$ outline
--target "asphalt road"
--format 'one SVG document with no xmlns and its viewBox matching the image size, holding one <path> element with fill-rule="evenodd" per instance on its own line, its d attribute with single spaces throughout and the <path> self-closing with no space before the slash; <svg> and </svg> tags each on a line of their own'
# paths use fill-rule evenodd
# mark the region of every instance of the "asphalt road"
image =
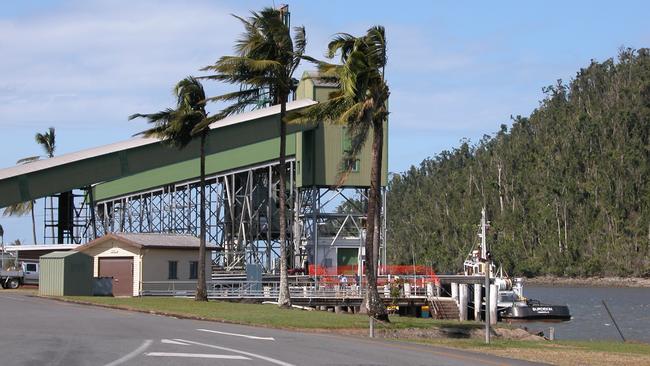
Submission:
<svg viewBox="0 0 650 366">
<path fill-rule="evenodd" d="M 64 366 L 87 365 L 113 366 L 122 365 L 267 365 L 294 366 L 307 365 L 443 365 L 456 366 L 479 365 L 534 365 L 531 363 L 455 350 L 396 342 L 366 339 L 327 334 L 304 333 L 173 318 L 66 303 L 0 291 L 0 365 L 60 365 Z"/>
</svg>

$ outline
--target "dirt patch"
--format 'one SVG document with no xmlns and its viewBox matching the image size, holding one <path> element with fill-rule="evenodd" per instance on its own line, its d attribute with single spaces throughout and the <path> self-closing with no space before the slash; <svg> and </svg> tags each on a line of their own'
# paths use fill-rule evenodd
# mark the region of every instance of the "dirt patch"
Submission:
<svg viewBox="0 0 650 366">
<path fill-rule="evenodd" d="M 378 338 L 410 340 L 447 339 L 484 339 L 485 334 L 483 329 L 477 328 L 470 329 L 461 327 L 434 327 L 430 328 L 383 329 L 380 328 L 376 329 L 375 334 Z M 492 328 L 491 334 L 494 339 L 511 340 L 544 341 L 544 338 L 530 333 L 522 329 Z M 365 329 L 330 329 L 322 331 L 346 335 L 361 336 L 367 336 L 369 330 Z M 312 332 L 317 331 L 312 329 Z"/>
<path fill-rule="evenodd" d="M 482 348 L 473 350 L 504 357 L 520 359 L 537 362 L 543 362 L 560 366 L 575 366 L 579 365 L 602 366 L 610 365 L 627 366 L 650 365 L 650 356 L 623 354 L 577 350 L 555 350 L 546 348 L 542 349 L 523 349 L 519 348 L 503 349 L 488 349 Z"/>
</svg>

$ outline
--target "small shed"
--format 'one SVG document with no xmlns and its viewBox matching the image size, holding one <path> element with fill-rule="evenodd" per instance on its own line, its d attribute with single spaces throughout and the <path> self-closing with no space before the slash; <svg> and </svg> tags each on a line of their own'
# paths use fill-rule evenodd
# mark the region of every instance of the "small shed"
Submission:
<svg viewBox="0 0 650 366">
<path fill-rule="evenodd" d="M 40 257 L 39 286 L 39 294 L 49 296 L 88 296 L 92 295 L 93 274 L 93 259 L 86 254 L 75 251 L 60 251 L 47 254 Z"/>
<path fill-rule="evenodd" d="M 196 236 L 181 234 L 137 233 L 111 233 L 81 246 L 77 250 L 94 257 L 94 277 L 113 277 L 113 296 L 139 296 L 149 283 L 153 286 L 162 282 L 183 282 L 190 283 L 197 280 L 198 269 L 199 240 Z M 213 245 L 206 243 L 205 265 L 205 275 L 209 280 L 211 271 L 211 251 L 217 248 Z"/>
</svg>

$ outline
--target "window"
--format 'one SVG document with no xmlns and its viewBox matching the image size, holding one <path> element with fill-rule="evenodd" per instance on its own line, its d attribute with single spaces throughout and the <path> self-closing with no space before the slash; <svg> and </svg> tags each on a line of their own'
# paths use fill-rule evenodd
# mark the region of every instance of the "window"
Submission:
<svg viewBox="0 0 650 366">
<path fill-rule="evenodd" d="M 177 276 L 177 268 L 178 262 L 176 261 L 169 261 L 168 264 L 168 279 L 173 280 L 178 279 Z"/>
<path fill-rule="evenodd" d="M 198 261 L 190 261 L 189 279 L 197 279 L 198 277 Z"/>
<path fill-rule="evenodd" d="M 341 170 L 344 171 L 349 169 L 350 173 L 355 173 L 360 171 L 360 160 L 358 159 L 353 160 L 355 161 L 350 160 L 344 161 L 341 162 Z"/>
<path fill-rule="evenodd" d="M 348 131 L 346 127 L 342 127 L 342 139 L 341 143 L 342 149 L 341 153 L 344 157 L 351 152 L 352 146 L 352 142 L 350 136 L 348 135 Z M 360 160 L 358 159 L 354 160 L 350 159 L 346 161 L 342 161 L 341 170 L 348 170 L 353 173 L 360 171 Z"/>
<path fill-rule="evenodd" d="M 29 272 L 33 272 L 37 271 L 36 266 L 37 265 L 33 263 L 29 263 L 25 265 L 25 270 Z"/>
</svg>

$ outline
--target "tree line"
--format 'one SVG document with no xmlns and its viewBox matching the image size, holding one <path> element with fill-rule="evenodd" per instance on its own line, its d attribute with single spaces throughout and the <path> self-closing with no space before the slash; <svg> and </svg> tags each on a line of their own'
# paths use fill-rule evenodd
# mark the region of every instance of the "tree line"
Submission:
<svg viewBox="0 0 650 366">
<path fill-rule="evenodd" d="M 399 174 L 392 175 L 389 184 L 388 212 L 389 256 L 393 263 L 433 265 L 439 272 L 455 272 L 461 269 L 464 258 L 478 240 L 476 235 L 482 206 L 486 206 L 491 224 L 488 237 L 494 259 L 511 274 L 530 276 L 549 274 L 564 276 L 622 275 L 650 276 L 650 49 L 621 49 L 617 57 L 601 62 L 592 61 L 567 84 L 562 81 L 542 89 L 546 95 L 529 117 L 514 116 L 511 128 L 503 124 L 495 135 L 483 137 L 476 145 L 464 140 L 460 146 L 450 151 L 444 151 Z"/>
</svg>

